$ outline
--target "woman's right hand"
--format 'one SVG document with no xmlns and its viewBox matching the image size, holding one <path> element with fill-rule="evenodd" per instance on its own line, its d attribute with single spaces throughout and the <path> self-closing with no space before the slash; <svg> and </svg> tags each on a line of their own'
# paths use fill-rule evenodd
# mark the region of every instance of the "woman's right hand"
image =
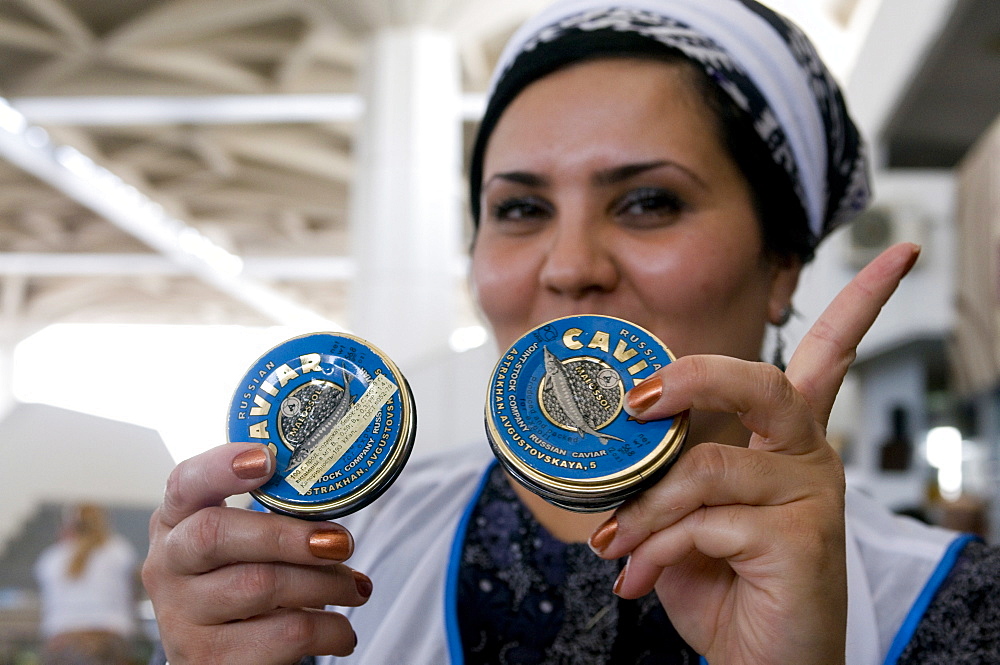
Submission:
<svg viewBox="0 0 1000 665">
<path fill-rule="evenodd" d="M 357 606 L 365 603 L 373 588 L 369 578 L 341 563 L 354 552 L 352 534 L 338 525 L 226 507 L 224 498 L 253 490 L 268 480 L 274 471 L 275 459 L 266 447 L 255 444 L 225 444 L 178 464 L 169 477 L 163 502 L 153 515 L 150 524 L 150 550 L 143 568 L 143 581 L 153 603 L 163 645 L 171 665 L 190 663 L 288 665 L 307 655 L 331 654 L 341 656 L 352 653 L 357 639 L 348 620 L 341 614 L 321 609 L 328 605 Z"/>
</svg>

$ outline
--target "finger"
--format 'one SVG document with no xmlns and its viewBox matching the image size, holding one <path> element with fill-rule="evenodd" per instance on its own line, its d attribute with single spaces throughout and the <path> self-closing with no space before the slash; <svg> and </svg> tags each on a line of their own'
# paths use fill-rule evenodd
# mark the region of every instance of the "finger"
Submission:
<svg viewBox="0 0 1000 665">
<path fill-rule="evenodd" d="M 233 443 L 219 446 L 178 464 L 168 478 L 164 499 L 155 520 L 168 527 L 173 527 L 202 508 L 220 505 L 227 497 L 247 492 L 260 486 L 273 474 L 275 467 L 274 457 L 267 447 L 253 443 Z"/>
<path fill-rule="evenodd" d="M 297 651 L 302 655 L 322 655 L 347 656 L 353 652 L 357 644 L 357 637 L 347 618 L 340 613 L 327 611 L 307 609 L 281 610 L 244 622 L 243 626 L 250 631 L 254 631 L 262 643 L 268 640 L 279 643 L 292 643 L 299 647 Z M 259 623 L 268 623 L 266 632 L 255 632 Z M 244 656 L 255 651 L 244 651 Z M 262 648 L 268 648 L 262 644 Z"/>
<path fill-rule="evenodd" d="M 792 453 L 808 452 L 817 446 L 813 421 L 809 406 L 793 387 L 785 374 L 772 365 L 724 356 L 694 355 L 680 358 L 659 370 L 632 390 L 628 399 L 634 402 L 629 411 L 637 418 L 647 420 L 667 417 L 689 409 L 736 413 L 745 426 L 757 435 L 753 445 L 762 449 Z M 647 401 L 640 410 L 635 408 L 634 391 L 648 385 L 655 386 L 657 394 L 655 401 Z"/>
<path fill-rule="evenodd" d="M 652 590 L 664 569 L 681 565 L 700 555 L 709 559 L 736 559 L 745 553 L 744 540 L 753 535 L 751 529 L 740 524 L 739 506 L 726 506 L 711 510 L 706 508 L 690 514 L 673 526 L 652 534 L 630 555 L 624 568 L 615 583 L 614 592 L 622 598 L 632 599 L 641 597 Z"/>
<path fill-rule="evenodd" d="M 789 361 L 786 372 L 793 385 L 799 390 L 811 406 L 816 421 L 825 427 L 838 391 L 849 368 L 856 356 L 856 349 L 889 298 L 919 257 L 920 247 L 911 243 L 900 243 L 884 251 L 856 275 L 823 312 L 800 343 Z"/>
<path fill-rule="evenodd" d="M 807 459 L 797 456 L 712 443 L 702 443 L 685 452 L 661 481 L 619 508 L 611 519 L 597 530 L 591 540 L 591 546 L 602 558 L 613 559 L 632 552 L 652 535 L 670 528 L 706 507 L 781 507 L 805 500 L 821 501 L 837 514 L 843 504 L 843 472 L 835 454 L 828 446 L 818 449 Z"/>
<path fill-rule="evenodd" d="M 816 571 L 835 565 L 843 546 L 843 521 L 834 520 L 827 523 L 809 517 L 812 513 L 783 506 L 757 507 L 738 505 L 701 508 L 670 527 L 654 533 L 632 552 L 626 570 L 619 578 L 615 591 L 624 598 L 636 598 L 652 590 L 664 569 L 691 563 L 700 559 L 726 560 L 729 570 L 751 585 L 757 580 L 793 579 L 814 578 Z"/>
<path fill-rule="evenodd" d="M 319 567 L 309 567 L 284 564 L 245 563 L 232 565 L 188 581 L 186 594 L 206 599 L 189 607 L 188 620 L 198 625 L 216 625 L 239 619 L 247 619 L 280 608 L 340 606 L 352 607 L 365 604 L 371 592 L 371 583 L 366 576 L 342 564 Z"/>
<path fill-rule="evenodd" d="M 243 562 L 284 562 L 309 565 L 320 565 L 344 561 L 353 554 L 354 542 L 350 532 L 338 525 L 326 522 L 314 523 L 283 516 L 227 507 L 211 507 L 202 510 L 178 524 L 162 541 L 163 559 L 168 572 L 172 574 L 188 575 L 208 572 L 232 563 Z"/>
<path fill-rule="evenodd" d="M 358 640 L 346 616 L 335 612 L 299 608 L 277 610 L 243 621 L 225 625 L 200 628 L 201 631 L 211 631 L 210 639 L 204 640 L 197 636 L 165 646 L 170 663 L 214 663 L 220 665 L 242 665 L 248 661 L 248 654 L 252 654 L 252 662 L 256 665 L 286 665 L 308 655 L 323 655 L 346 656 L 352 654 Z"/>
</svg>

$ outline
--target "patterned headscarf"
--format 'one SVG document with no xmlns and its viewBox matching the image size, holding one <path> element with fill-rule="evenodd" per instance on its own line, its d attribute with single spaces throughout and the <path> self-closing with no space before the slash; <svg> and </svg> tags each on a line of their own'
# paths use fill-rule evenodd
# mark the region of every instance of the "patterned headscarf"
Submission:
<svg viewBox="0 0 1000 665">
<path fill-rule="evenodd" d="M 470 197 L 474 221 L 479 222 L 483 159 L 488 139 L 505 108 L 531 82 L 566 65 L 604 53 L 639 52 L 643 44 L 674 50 L 702 69 L 749 119 L 774 162 L 786 173 L 807 220 L 811 249 L 834 228 L 850 219 L 866 206 L 870 196 L 867 164 L 861 137 L 849 116 L 840 89 L 806 36 L 789 20 L 752 0 L 625 0 L 611 4 L 606 0 L 560 0 L 526 23 L 512 38 L 501 56 L 491 84 L 489 100 L 471 158 Z"/>
</svg>

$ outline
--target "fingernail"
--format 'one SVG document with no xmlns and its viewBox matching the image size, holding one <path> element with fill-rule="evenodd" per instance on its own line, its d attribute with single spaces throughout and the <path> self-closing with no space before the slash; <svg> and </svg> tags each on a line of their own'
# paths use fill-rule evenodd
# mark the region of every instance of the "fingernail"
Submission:
<svg viewBox="0 0 1000 665">
<path fill-rule="evenodd" d="M 661 397 L 663 390 L 663 384 L 661 379 L 656 376 L 653 376 L 643 381 L 629 391 L 626 396 L 626 411 L 633 416 L 637 416 L 649 408 Z"/>
<path fill-rule="evenodd" d="M 349 532 L 340 530 L 333 531 L 316 531 L 309 536 L 309 550 L 314 556 L 328 560 L 343 561 L 349 558 L 353 552 L 353 538 Z"/>
<path fill-rule="evenodd" d="M 616 516 L 612 516 L 593 533 L 590 538 L 588 543 L 590 547 L 598 556 L 604 552 L 614 539 L 618 529 L 618 522 Z"/>
<path fill-rule="evenodd" d="M 354 578 L 358 594 L 366 599 L 371 596 L 373 589 L 373 582 L 365 575 L 358 571 L 352 571 Z"/>
<path fill-rule="evenodd" d="M 618 576 L 614 584 L 613 589 L 613 593 L 617 595 L 619 594 L 625 580 L 628 568 L 629 561 L 627 560 L 625 565 Z"/>
<path fill-rule="evenodd" d="M 241 453 L 234 458 L 232 462 L 232 469 L 234 473 L 238 478 L 246 480 L 261 478 L 269 473 L 271 469 L 271 457 L 268 450 L 264 446 L 259 446 Z"/>
<path fill-rule="evenodd" d="M 919 245 L 914 244 L 911 251 L 911 255 L 906 266 L 902 275 L 903 278 L 911 271 L 919 257 L 923 248 Z"/>
</svg>

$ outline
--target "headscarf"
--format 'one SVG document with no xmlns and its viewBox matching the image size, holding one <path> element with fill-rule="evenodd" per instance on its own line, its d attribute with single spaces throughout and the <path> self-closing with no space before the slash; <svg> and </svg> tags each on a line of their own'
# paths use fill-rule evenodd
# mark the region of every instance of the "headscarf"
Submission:
<svg viewBox="0 0 1000 665">
<path fill-rule="evenodd" d="M 831 231 L 863 210 L 870 197 L 867 162 L 860 134 L 848 114 L 841 90 L 804 33 L 787 19 L 753 0 L 623 0 L 611 3 L 606 0 L 559 0 L 519 28 L 501 55 L 490 86 L 489 99 L 470 160 L 470 201 L 475 222 L 479 221 L 483 160 L 489 137 L 506 107 L 530 83 L 564 66 L 605 53 L 638 52 L 636 43 L 675 50 L 701 69 L 749 119 L 772 159 L 786 174 L 807 220 L 810 249 Z"/>
</svg>

